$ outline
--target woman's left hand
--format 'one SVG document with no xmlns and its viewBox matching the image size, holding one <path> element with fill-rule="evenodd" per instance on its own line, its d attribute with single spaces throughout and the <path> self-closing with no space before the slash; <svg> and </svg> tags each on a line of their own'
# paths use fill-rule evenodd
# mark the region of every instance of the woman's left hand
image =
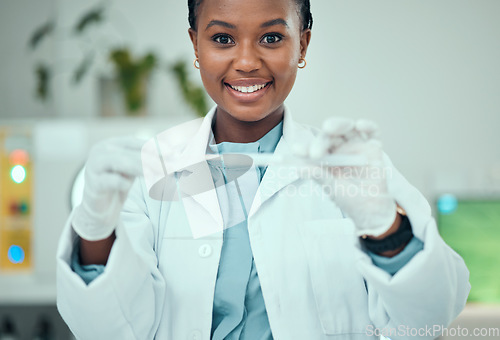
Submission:
<svg viewBox="0 0 500 340">
<path fill-rule="evenodd" d="M 358 236 L 364 235 L 379 236 L 385 233 L 392 225 L 396 217 L 396 204 L 394 198 L 389 194 L 387 186 L 387 178 L 392 175 L 389 168 L 384 165 L 381 143 L 376 137 L 378 129 L 375 123 L 365 120 L 354 120 L 338 117 L 333 117 L 326 120 L 319 134 L 306 147 L 302 146 L 298 152 L 300 156 L 318 160 L 321 160 L 322 166 L 321 176 L 315 178 L 323 185 L 324 189 L 344 213 L 354 221 Z M 366 160 L 366 164 L 361 166 L 335 166 L 325 165 L 328 155 L 360 156 Z"/>
</svg>

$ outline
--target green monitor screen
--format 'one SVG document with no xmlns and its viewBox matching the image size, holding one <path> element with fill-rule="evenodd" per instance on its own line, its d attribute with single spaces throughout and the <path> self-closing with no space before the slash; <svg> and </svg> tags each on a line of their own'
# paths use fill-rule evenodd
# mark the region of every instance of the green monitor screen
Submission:
<svg viewBox="0 0 500 340">
<path fill-rule="evenodd" d="M 438 209 L 437 223 L 440 233 L 445 241 L 463 258 L 470 272 L 471 291 L 467 302 L 500 304 L 500 199 L 458 199 L 450 195 L 444 195 L 437 201 Z"/>
</svg>

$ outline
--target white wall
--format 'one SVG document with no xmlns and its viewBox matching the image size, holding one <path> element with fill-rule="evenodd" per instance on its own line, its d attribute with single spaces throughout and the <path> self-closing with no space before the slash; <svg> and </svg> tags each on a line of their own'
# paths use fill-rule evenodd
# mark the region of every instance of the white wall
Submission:
<svg viewBox="0 0 500 340">
<path fill-rule="evenodd" d="M 40 46 L 36 53 L 31 53 L 28 47 L 28 41 L 33 31 L 48 17 L 54 12 L 54 0 L 0 0 L 0 117 L 41 116 L 52 115 L 50 107 L 34 99 L 35 93 L 35 84 L 34 69 L 36 60 L 50 60 L 53 56 L 53 45 L 50 41 Z"/>
<path fill-rule="evenodd" d="M 312 10 L 315 21 L 307 68 L 300 71 L 296 85 L 288 101 L 297 120 L 318 126 L 329 115 L 372 118 L 381 125 L 381 137 L 390 156 L 405 176 L 431 199 L 440 192 L 500 191 L 500 135 L 495 130 L 500 124 L 500 102 L 498 95 L 500 88 L 500 20 L 500 0 L 443 0 L 439 1 L 359 0 L 312 0 Z M 54 112 L 60 116 L 93 116 L 99 110 L 95 76 L 91 77 L 77 89 L 66 85 L 70 73 L 61 71 L 56 78 L 57 94 L 51 112 L 32 99 L 31 58 L 26 56 L 26 40 L 29 33 L 52 9 L 52 1 L 0 0 L 0 39 L 2 46 L 0 57 L 0 117 L 46 115 Z M 171 0 L 115 0 L 106 31 L 114 35 L 117 41 L 132 42 L 140 53 L 154 47 L 168 62 L 182 56 L 191 60 L 193 55 L 187 33 L 187 1 Z M 155 77 L 149 112 L 157 116 L 182 115 L 188 112 L 172 82 L 164 74 Z M 60 37 L 54 44 L 55 59 L 65 65 L 77 62 L 82 54 L 82 47 Z M 62 26 L 74 20 L 80 11 L 95 2 L 71 0 L 58 0 L 55 8 Z M 99 33 L 90 39 L 99 40 Z M 199 78 L 192 69 L 193 77 Z"/>
</svg>

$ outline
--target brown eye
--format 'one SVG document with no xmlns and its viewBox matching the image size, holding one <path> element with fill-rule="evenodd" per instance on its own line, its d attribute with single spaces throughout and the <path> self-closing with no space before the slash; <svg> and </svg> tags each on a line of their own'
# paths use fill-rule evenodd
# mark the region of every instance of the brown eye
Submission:
<svg viewBox="0 0 500 340">
<path fill-rule="evenodd" d="M 281 41 L 282 40 L 282 36 L 278 34 L 272 33 L 274 34 L 268 34 L 263 37 L 261 41 L 262 43 L 267 44 L 273 44 Z"/>
<path fill-rule="evenodd" d="M 218 35 L 214 37 L 213 36 L 213 40 L 218 43 L 223 45 L 235 43 L 234 42 L 229 35 Z"/>
</svg>

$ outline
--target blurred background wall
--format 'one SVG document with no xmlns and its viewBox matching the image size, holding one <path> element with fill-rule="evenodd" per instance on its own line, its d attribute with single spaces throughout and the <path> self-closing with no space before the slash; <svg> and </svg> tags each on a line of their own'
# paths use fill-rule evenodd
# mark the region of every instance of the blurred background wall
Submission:
<svg viewBox="0 0 500 340">
<path fill-rule="evenodd" d="M 500 72 L 500 0 L 409 0 L 311 0 L 314 23 L 312 40 L 307 57 L 307 67 L 299 72 L 297 82 L 287 101 L 297 121 L 318 126 L 330 115 L 372 119 L 380 125 L 382 142 L 397 168 L 434 204 L 439 194 L 450 193 L 462 197 L 499 197 L 500 189 Z M 194 56 L 187 32 L 187 8 L 185 0 L 116 0 L 111 3 L 103 24 L 81 39 L 75 39 L 71 32 L 72 26 L 84 11 L 101 3 L 96 1 L 58 0 L 0 0 L 0 128 L 17 125 L 33 128 L 48 158 L 39 159 L 37 185 L 34 202 L 38 207 L 33 220 L 49 230 L 34 229 L 35 254 L 39 264 L 38 277 L 44 277 L 45 293 L 31 297 L 41 304 L 50 304 L 54 301 L 53 266 L 56 238 L 69 211 L 68 197 L 72 179 L 82 164 L 90 144 L 109 135 L 131 132 L 142 124 L 144 129 L 154 127 L 158 132 L 176 122 L 195 118 L 194 112 L 183 100 L 178 84 L 166 68 L 180 58 L 187 61 L 189 76 L 197 85 L 202 84 L 196 69 L 190 67 Z M 129 46 L 137 56 L 152 50 L 163 60 L 162 69 L 151 75 L 146 116 L 133 118 L 117 117 L 107 119 L 101 118 L 101 77 L 110 73 L 105 52 L 109 46 Z M 36 81 L 34 69 L 40 60 L 54 65 L 50 100 L 42 102 L 36 98 Z M 50 154 L 51 142 L 43 138 L 65 131 L 84 136 L 64 153 Z M 54 18 L 57 24 L 52 39 L 46 39 L 36 50 L 29 49 L 28 42 L 34 30 L 49 19 Z M 74 69 L 94 46 L 98 56 L 79 86 L 71 85 Z M 1 274 L 0 285 L 7 292 L 0 297 L 0 304 L 15 304 L 22 292 L 9 291 L 18 281 L 17 277 Z M 25 277 L 26 287 L 39 281 Z"/>
<path fill-rule="evenodd" d="M 307 58 L 308 66 L 299 72 L 298 80 L 288 102 L 298 121 L 318 125 L 329 115 L 370 118 L 379 123 L 386 150 L 406 177 L 429 197 L 442 190 L 489 190 L 500 187 L 500 135 L 496 130 L 500 123 L 498 91 L 500 87 L 500 24 L 498 18 L 500 3 L 496 0 L 401 1 L 391 0 L 365 1 L 338 1 L 317 0 L 311 2 L 314 19 L 313 38 Z M 64 35 L 46 42 L 33 54 L 26 44 L 33 30 L 51 16 L 56 16 L 61 27 L 67 29 L 85 9 L 98 2 L 63 0 L 1 0 L 0 23 L 0 117 L 10 118 L 31 117 L 77 117 L 96 116 L 98 109 L 96 74 L 86 78 L 80 86 L 69 86 L 72 68 L 82 59 L 85 47 Z M 167 62 L 183 57 L 191 62 L 194 58 L 187 32 L 187 1 L 134 0 L 115 0 L 104 28 L 96 29 L 88 43 L 98 43 L 100 38 L 112 36 L 115 42 L 132 45 L 136 54 L 154 50 Z M 179 90 L 166 73 L 153 75 L 148 113 L 155 116 L 185 115 L 189 110 L 179 97 Z M 45 105 L 36 100 L 33 68 L 37 59 L 52 59 L 58 66 L 55 75 L 52 103 Z M 194 80 L 199 80 L 196 70 L 189 68 Z"/>
</svg>

